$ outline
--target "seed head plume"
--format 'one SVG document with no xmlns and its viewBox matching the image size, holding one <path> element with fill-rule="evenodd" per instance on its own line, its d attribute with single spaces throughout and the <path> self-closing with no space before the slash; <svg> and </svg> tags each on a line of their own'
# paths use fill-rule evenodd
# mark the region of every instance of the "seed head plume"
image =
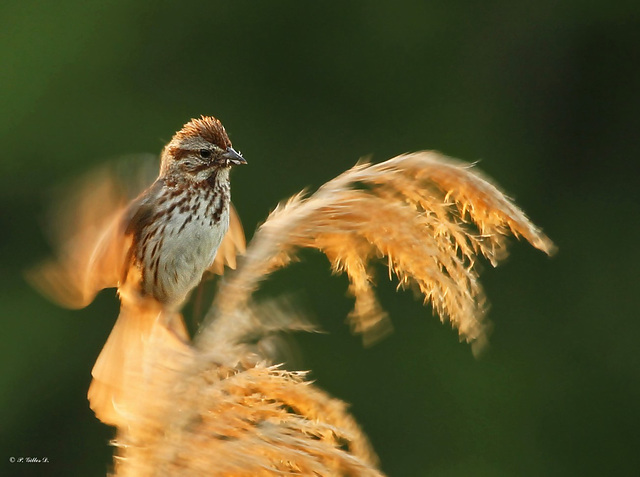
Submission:
<svg viewBox="0 0 640 477">
<path fill-rule="evenodd" d="M 478 256 L 484 256 L 495 266 L 506 254 L 507 235 L 521 236 L 535 247 L 551 255 L 555 246 L 508 198 L 470 165 L 433 152 L 422 152 L 399 156 L 379 164 L 361 163 L 324 185 L 309 198 L 300 194 L 278 206 L 256 233 L 247 251 L 242 267 L 222 285 L 211 311 L 215 321 L 201 334 L 199 347 L 214 350 L 219 343 L 237 341 L 227 333 L 233 333 L 242 327 L 229 325 L 242 309 L 248 306 L 252 294 L 270 273 L 291 261 L 299 248 L 315 248 L 327 255 L 334 271 L 348 275 L 355 304 L 350 320 L 354 330 L 363 334 L 366 343 L 375 341 L 389 328 L 385 315 L 373 293 L 372 263 L 384 259 L 402 287 L 410 286 L 419 291 L 443 321 L 448 319 L 459 331 L 461 338 L 481 348 L 486 339 L 485 307 L 486 301 L 475 266 Z"/>
</svg>

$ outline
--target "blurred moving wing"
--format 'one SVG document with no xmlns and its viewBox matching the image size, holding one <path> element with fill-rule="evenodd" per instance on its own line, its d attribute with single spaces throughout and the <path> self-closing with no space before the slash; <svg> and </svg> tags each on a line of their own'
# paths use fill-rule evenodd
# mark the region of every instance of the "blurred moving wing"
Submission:
<svg viewBox="0 0 640 477">
<path fill-rule="evenodd" d="M 125 236 L 123 227 L 126 223 L 127 204 L 151 183 L 157 173 L 157 161 L 147 156 L 134 156 L 128 159 L 113 162 L 59 189 L 46 225 L 56 256 L 27 271 L 26 278 L 37 289 L 56 303 L 69 308 L 81 308 L 88 305 L 101 289 L 118 286 L 127 252 L 131 244 L 131 238 Z"/>
<path fill-rule="evenodd" d="M 50 259 L 39 266 L 26 272 L 27 278 L 32 285 L 51 300 L 62 306 L 73 309 L 85 307 L 92 302 L 95 296 L 100 290 L 117 286 L 119 278 L 122 276 L 123 266 L 127 251 L 131 243 L 131 238 L 123 235 L 121 228 L 121 213 L 117 213 L 105 230 L 92 234 L 85 234 L 72 244 L 76 246 L 60 254 L 57 259 Z"/>
</svg>

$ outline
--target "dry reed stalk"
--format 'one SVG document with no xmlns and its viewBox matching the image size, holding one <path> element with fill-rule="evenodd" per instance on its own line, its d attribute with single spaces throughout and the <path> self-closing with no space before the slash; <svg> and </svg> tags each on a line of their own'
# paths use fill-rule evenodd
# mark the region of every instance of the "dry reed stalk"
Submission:
<svg viewBox="0 0 640 477">
<path fill-rule="evenodd" d="M 248 338 L 266 336 L 280 329 L 305 329 L 310 326 L 275 300 L 266 305 L 253 303 L 252 294 L 269 274 L 293 260 L 299 248 L 315 248 L 327 255 L 335 272 L 346 272 L 356 302 L 350 318 L 354 331 L 362 333 L 367 343 L 379 338 L 385 329 L 386 317 L 373 293 L 372 263 L 384 259 L 401 286 L 417 289 L 443 321 L 448 319 L 464 339 L 480 347 L 486 341 L 485 298 L 474 263 L 482 255 L 495 265 L 505 256 L 507 235 L 520 236 L 550 255 L 554 244 L 499 190 L 468 165 L 430 151 L 399 156 L 377 165 L 359 164 L 306 197 L 301 194 L 278 206 L 256 233 L 236 271 L 222 282 L 209 314 L 192 347 L 157 351 L 149 358 L 148 373 L 139 379 L 140 406 L 127 427 L 118 429 L 116 471 L 118 476 L 171 475 L 380 475 L 372 448 L 342 403 L 304 380 L 304 375 L 274 367 L 260 345 L 250 344 Z"/>
</svg>

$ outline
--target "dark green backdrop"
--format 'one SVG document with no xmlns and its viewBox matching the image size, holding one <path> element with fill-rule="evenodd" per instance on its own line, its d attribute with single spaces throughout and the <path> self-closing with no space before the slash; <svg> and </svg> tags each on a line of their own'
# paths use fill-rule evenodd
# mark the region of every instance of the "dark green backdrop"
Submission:
<svg viewBox="0 0 640 477">
<path fill-rule="evenodd" d="M 404 152 L 432 148 L 471 161 L 481 160 L 480 167 L 497 181 L 558 244 L 560 252 L 552 259 L 517 242 L 507 263 L 495 270 L 485 265 L 483 280 L 493 306 L 489 315 L 495 325 L 489 352 L 480 360 L 409 293 L 394 293 L 394 285 L 381 278 L 379 292 L 395 323 L 396 333 L 369 350 L 342 323 L 350 308 L 345 279 L 330 276 L 326 261 L 313 254 L 268 284 L 269 293 L 294 292 L 331 334 L 296 337 L 300 367 L 312 370 L 318 385 L 348 402 L 381 457 L 383 470 L 394 476 L 575 476 L 631 475 L 639 471 L 640 371 L 637 268 L 639 264 L 638 115 L 640 108 L 640 8 L 637 1 L 383 1 L 183 1 L 4 0 L 0 5 L 0 269 L 0 470 L 1 475 L 103 475 L 110 463 L 110 430 L 95 420 L 85 400 L 91 369 L 119 308 L 113 292 L 103 292 L 87 310 L 67 311 L 48 303 L 23 282 L 20 270 L 46 255 L 47 245 L 39 223 L 49 187 L 106 160 L 126 153 L 157 152 L 188 118 L 208 113 L 220 117 L 250 165 L 233 174 L 233 195 L 249 236 L 277 202 L 305 187 L 316 187 L 370 154 L 377 161 Z M 48 457 L 50 464 L 8 465 L 10 456 Z"/>
</svg>

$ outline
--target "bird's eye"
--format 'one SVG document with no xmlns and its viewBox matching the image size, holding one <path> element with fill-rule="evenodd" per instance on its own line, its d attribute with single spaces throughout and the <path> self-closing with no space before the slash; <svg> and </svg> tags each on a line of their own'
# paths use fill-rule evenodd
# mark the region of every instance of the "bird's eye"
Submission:
<svg viewBox="0 0 640 477">
<path fill-rule="evenodd" d="M 201 149 L 199 152 L 201 157 L 205 159 L 207 159 L 211 157 L 211 151 L 207 149 Z"/>
</svg>

